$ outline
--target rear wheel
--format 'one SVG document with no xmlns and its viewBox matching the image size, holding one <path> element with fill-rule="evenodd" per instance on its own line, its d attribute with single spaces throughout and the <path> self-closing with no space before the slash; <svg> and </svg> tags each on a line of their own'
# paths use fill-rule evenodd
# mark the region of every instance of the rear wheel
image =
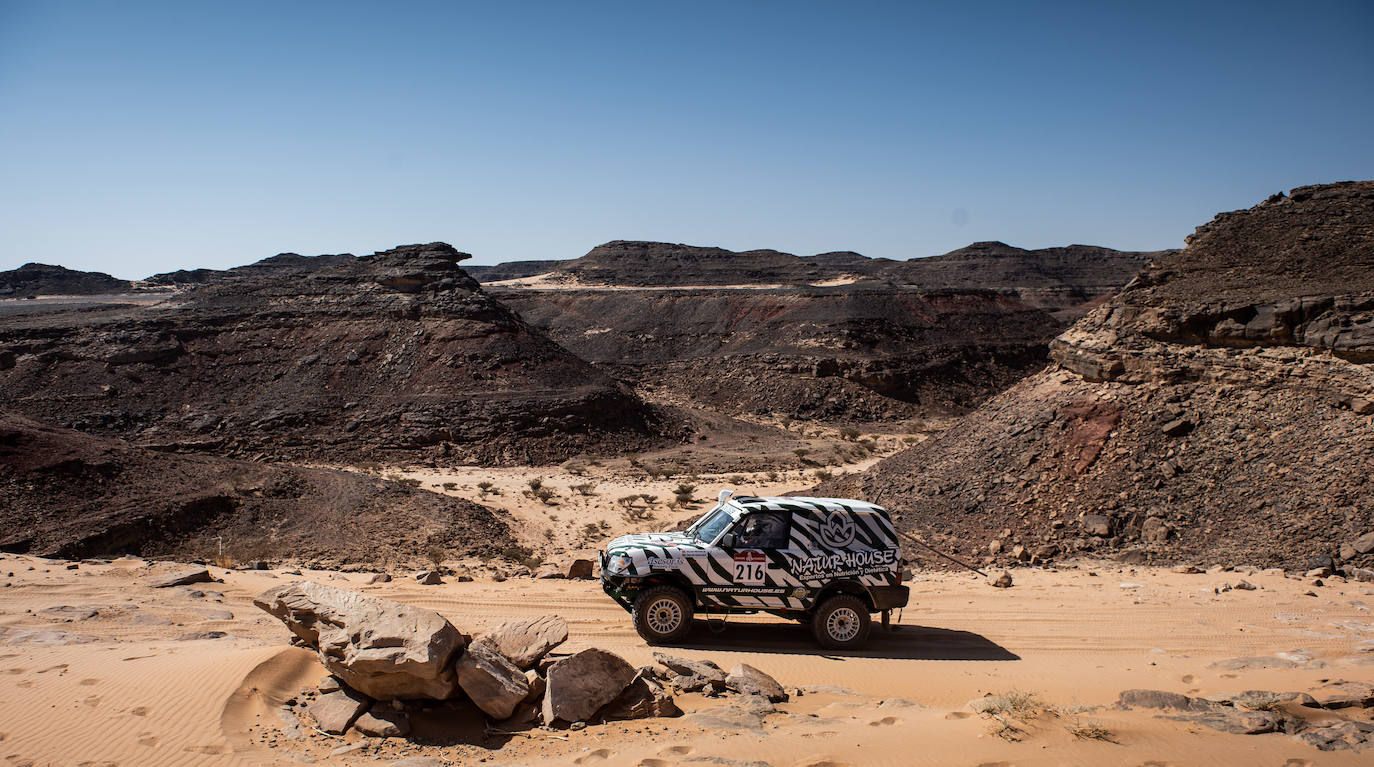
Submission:
<svg viewBox="0 0 1374 767">
<path fill-rule="evenodd" d="M 670 643 L 683 639 L 690 632 L 693 618 L 693 606 L 691 600 L 681 589 L 670 586 L 657 586 L 642 592 L 634 602 L 633 619 L 637 633 L 650 644 Z"/>
<path fill-rule="evenodd" d="M 814 637 L 820 646 L 826 649 L 841 650 L 857 649 L 867 642 L 871 628 L 868 607 L 862 600 L 848 594 L 840 594 L 827 599 L 815 612 L 812 619 L 812 629 Z"/>
</svg>

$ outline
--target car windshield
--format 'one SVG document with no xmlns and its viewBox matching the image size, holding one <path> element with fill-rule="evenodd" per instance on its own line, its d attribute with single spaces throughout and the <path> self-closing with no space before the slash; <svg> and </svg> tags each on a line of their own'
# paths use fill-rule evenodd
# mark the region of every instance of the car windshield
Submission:
<svg viewBox="0 0 1374 767">
<path fill-rule="evenodd" d="M 697 540 L 708 543 L 715 540 L 719 535 L 733 520 L 730 514 L 722 507 L 718 507 L 702 518 L 689 529 L 688 533 Z"/>
</svg>

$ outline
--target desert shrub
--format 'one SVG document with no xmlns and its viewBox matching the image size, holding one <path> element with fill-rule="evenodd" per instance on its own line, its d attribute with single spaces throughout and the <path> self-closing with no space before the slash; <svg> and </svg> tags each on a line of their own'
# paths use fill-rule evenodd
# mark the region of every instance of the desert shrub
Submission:
<svg viewBox="0 0 1374 767">
<path fill-rule="evenodd" d="M 1114 733 L 1099 723 L 1088 721 L 1080 723 L 1076 722 L 1067 728 L 1069 733 L 1076 738 L 1111 742 L 1116 743 Z"/>
<path fill-rule="evenodd" d="M 494 487 L 494 483 L 487 481 L 482 481 L 477 484 L 480 495 L 484 496 L 492 491 Z"/>
<path fill-rule="evenodd" d="M 420 487 L 422 483 L 418 478 L 402 477 L 396 481 L 400 484 L 410 487 Z"/>
<path fill-rule="evenodd" d="M 537 491 L 541 489 L 543 485 L 543 480 L 539 477 L 528 479 L 527 483 L 531 491 Z"/>
<path fill-rule="evenodd" d="M 815 479 L 822 482 L 827 481 L 832 478 L 833 474 L 827 470 L 817 470 L 814 474 Z"/>
<path fill-rule="evenodd" d="M 522 562 L 532 556 L 532 550 L 519 544 L 513 544 L 502 549 L 500 553 L 502 557 L 514 562 Z"/>
<path fill-rule="evenodd" d="M 583 496 L 596 496 L 596 491 L 597 483 L 592 482 L 576 484 L 571 488 Z"/>
<path fill-rule="evenodd" d="M 424 552 L 426 558 L 436 567 L 442 564 L 446 557 L 446 551 L 440 545 L 430 545 Z"/>
<path fill-rule="evenodd" d="M 849 441 L 853 441 L 857 439 L 860 433 L 858 429 L 851 427 L 844 427 L 839 430 L 840 437 Z"/>
<path fill-rule="evenodd" d="M 658 496 L 650 494 L 645 493 L 643 494 L 639 494 L 639 498 L 643 500 L 646 505 L 652 505 L 658 502 Z"/>
<path fill-rule="evenodd" d="M 458 486 L 456 482 L 448 481 L 450 482 L 444 482 L 441 486 L 446 490 L 451 491 L 455 490 Z"/>
<path fill-rule="evenodd" d="M 543 533 L 543 534 L 546 539 L 551 541 L 554 537 L 554 531 L 550 528 L 546 528 Z"/>
</svg>

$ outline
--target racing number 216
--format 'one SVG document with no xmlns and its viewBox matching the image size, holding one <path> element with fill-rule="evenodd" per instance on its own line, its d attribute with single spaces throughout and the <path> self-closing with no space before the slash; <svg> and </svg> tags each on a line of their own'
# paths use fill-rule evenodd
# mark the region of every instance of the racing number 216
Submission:
<svg viewBox="0 0 1374 767">
<path fill-rule="evenodd" d="M 741 583 L 763 583 L 765 579 L 765 572 L 766 566 L 764 562 L 740 562 L 738 561 L 734 563 L 734 577 L 736 582 Z"/>
</svg>

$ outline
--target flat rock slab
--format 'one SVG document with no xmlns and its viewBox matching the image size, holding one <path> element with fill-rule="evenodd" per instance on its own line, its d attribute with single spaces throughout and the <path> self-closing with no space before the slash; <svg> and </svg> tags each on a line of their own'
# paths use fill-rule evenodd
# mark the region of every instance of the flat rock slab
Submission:
<svg viewBox="0 0 1374 767">
<path fill-rule="evenodd" d="M 555 615 L 544 615 L 533 619 L 506 622 L 479 636 L 475 641 L 491 647 L 519 668 L 526 669 L 534 667 L 547 653 L 565 642 L 568 636 L 568 628 L 564 619 Z"/>
<path fill-rule="evenodd" d="M 37 615 L 61 619 L 67 621 L 77 621 L 90 619 L 95 617 L 99 614 L 96 608 L 61 605 L 38 610 Z"/>
<path fill-rule="evenodd" d="M 755 699 L 736 702 L 728 705 L 696 712 L 685 716 L 684 721 L 701 728 L 737 732 L 762 732 L 764 717 L 775 710 L 766 700 L 757 696 L 746 696 Z"/>
<path fill-rule="evenodd" d="M 760 695 L 774 703 L 787 701 L 789 697 L 780 684 L 772 677 L 756 668 L 746 664 L 737 664 L 730 671 L 725 680 L 725 686 L 740 693 Z"/>
<path fill-rule="evenodd" d="M 575 722 L 586 721 L 603 706 L 617 698 L 636 676 L 636 669 L 618 655 L 596 648 L 589 648 L 556 663 L 549 667 L 546 679 L 547 685 L 543 706 L 544 724 L 552 724 L 556 721 Z"/>
<path fill-rule="evenodd" d="M 270 589 L 254 599 L 254 604 L 281 620 L 296 636 L 314 649 L 327 669 L 350 687 L 376 699 L 447 699 L 458 683 L 451 661 L 466 646 L 462 633 L 439 614 L 383 598 L 310 582 L 298 582 Z"/>
<path fill-rule="evenodd" d="M 1329 709 L 1354 708 L 1367 708 L 1374 707 L 1374 685 L 1362 682 L 1338 682 L 1314 691 L 1315 695 L 1321 707 Z"/>
<path fill-rule="evenodd" d="M 725 685 L 727 674 L 721 668 L 711 661 L 699 661 L 673 656 L 654 651 L 653 656 L 657 662 L 681 676 L 698 677 L 716 685 Z"/>
<path fill-rule="evenodd" d="M 1306 730 L 1294 736 L 1295 739 L 1323 751 L 1361 750 L 1374 744 L 1374 724 L 1354 721 L 1346 721 L 1341 723 Z"/>
<path fill-rule="evenodd" d="M 344 733 L 373 703 L 370 699 L 351 690 L 342 689 L 321 695 L 307 706 L 307 710 L 324 732 L 337 735 Z"/>
<path fill-rule="evenodd" d="M 516 707 L 529 696 L 530 689 L 526 674 L 489 645 L 474 642 L 455 663 L 458 684 L 471 700 L 486 714 L 496 720 L 504 720 L 511 716 Z"/>
<path fill-rule="evenodd" d="M 213 578 L 205 567 L 187 567 L 152 579 L 147 583 L 153 588 L 167 588 L 205 582 L 214 582 Z"/>
<path fill-rule="evenodd" d="M 1249 735 L 1283 731 L 1286 719 L 1282 714 L 1271 711 L 1237 711 L 1233 710 L 1204 713 L 1192 716 L 1172 717 L 1179 720 L 1196 722 L 1207 726 L 1215 730 L 1232 734 Z"/>
<path fill-rule="evenodd" d="M 1214 711 L 1223 705 L 1203 699 L 1190 697 L 1179 693 L 1159 690 L 1133 689 L 1120 692 L 1117 706 L 1123 708 L 1144 708 L 1166 710 L 1205 712 Z"/>
<path fill-rule="evenodd" d="M 360 715 L 353 724 L 354 729 L 366 736 L 377 737 L 403 737 L 411 732 L 410 720 L 405 712 L 396 710 L 385 704 L 378 703 L 369 711 Z"/>
</svg>

